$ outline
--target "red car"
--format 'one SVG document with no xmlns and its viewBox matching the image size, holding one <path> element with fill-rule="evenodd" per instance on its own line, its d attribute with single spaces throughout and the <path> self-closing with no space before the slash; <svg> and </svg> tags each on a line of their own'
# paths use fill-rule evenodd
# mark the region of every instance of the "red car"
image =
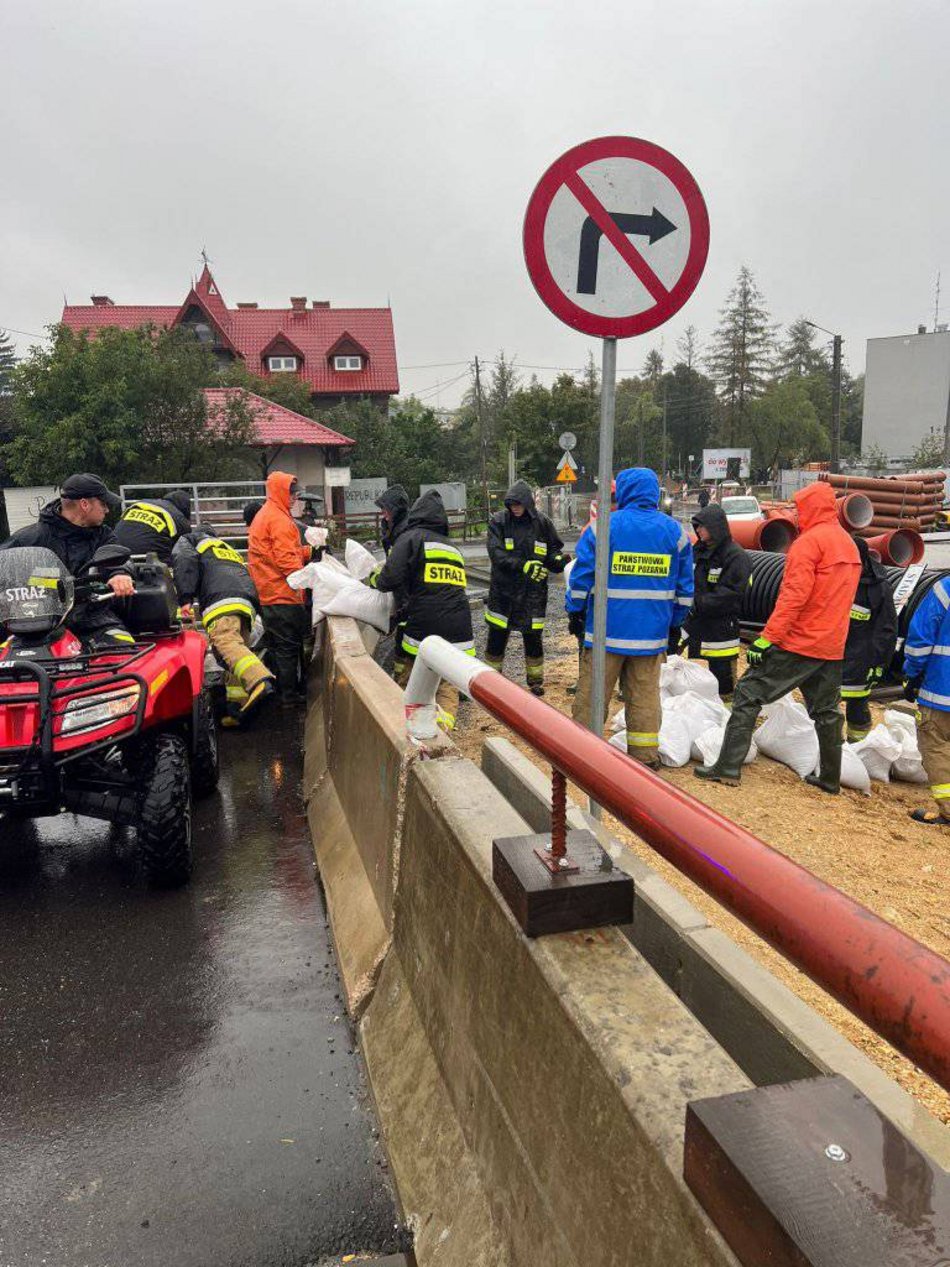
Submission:
<svg viewBox="0 0 950 1267">
<path fill-rule="evenodd" d="M 137 593 L 118 601 L 96 573 L 131 559 L 124 547 L 111 544 L 97 553 L 87 574 L 74 581 L 55 554 L 41 547 L 14 548 L 0 553 L 0 673 L 0 818 L 37 818 L 69 811 L 136 828 L 138 863 L 152 884 L 179 885 L 187 881 L 192 869 L 192 796 L 212 792 L 218 781 L 218 752 L 214 717 L 204 679 L 206 644 L 200 633 L 183 629 L 176 618 L 177 599 L 169 570 L 153 557 L 130 564 Z M 117 650 L 90 650 L 69 630 L 69 616 L 77 596 L 85 603 L 113 601 L 133 640 Z"/>
</svg>

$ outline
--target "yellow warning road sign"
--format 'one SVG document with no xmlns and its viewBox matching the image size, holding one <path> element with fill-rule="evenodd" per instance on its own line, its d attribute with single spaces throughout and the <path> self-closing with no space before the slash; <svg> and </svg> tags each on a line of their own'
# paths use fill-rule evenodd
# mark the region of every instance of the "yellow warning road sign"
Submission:
<svg viewBox="0 0 950 1267">
<path fill-rule="evenodd" d="M 570 466 L 566 465 L 559 470 L 556 476 L 556 482 L 576 482 L 577 476 Z"/>
</svg>

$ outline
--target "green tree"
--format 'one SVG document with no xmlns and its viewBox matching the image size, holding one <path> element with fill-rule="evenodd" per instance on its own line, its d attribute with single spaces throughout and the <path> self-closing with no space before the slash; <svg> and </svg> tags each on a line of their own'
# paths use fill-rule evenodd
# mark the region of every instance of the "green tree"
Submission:
<svg viewBox="0 0 950 1267">
<path fill-rule="evenodd" d="M 764 392 L 772 360 L 774 330 L 767 308 L 751 271 L 744 264 L 740 269 L 736 282 L 720 312 L 720 322 L 706 358 L 710 374 L 716 383 L 722 407 L 721 422 L 721 438 L 730 447 L 734 446 L 742 432 L 747 429 L 749 413 L 752 401 Z"/>
<path fill-rule="evenodd" d="M 213 377 L 205 386 L 238 387 L 258 395 L 279 405 L 311 418 L 321 417 L 320 412 L 311 399 L 311 386 L 294 373 L 275 373 L 267 375 L 254 375 L 242 361 L 235 361 L 222 372 L 216 368 Z"/>
<path fill-rule="evenodd" d="M 830 360 L 824 349 L 816 346 L 815 330 L 804 317 L 799 317 L 788 326 L 779 347 L 776 368 L 779 377 L 793 378 L 806 378 L 816 374 L 830 373 Z"/>
<path fill-rule="evenodd" d="M 671 371 L 663 376 L 661 391 L 665 396 L 667 407 L 668 459 L 674 469 L 687 473 L 689 454 L 694 456 L 693 468 L 700 461 L 703 448 L 709 446 L 717 425 L 718 405 L 715 386 L 711 379 L 694 368 L 685 359 L 676 364 Z"/>
<path fill-rule="evenodd" d="M 771 381 L 760 396 L 751 402 L 743 431 L 738 435 L 739 443 L 751 445 L 753 467 L 776 472 L 781 466 L 792 466 L 826 458 L 829 451 L 828 433 L 819 421 L 804 384 L 799 378 Z"/>
<path fill-rule="evenodd" d="M 879 474 L 887 470 L 889 462 L 888 455 L 881 447 L 875 444 L 870 444 L 861 454 L 861 464 L 867 468 L 872 474 Z"/>
<path fill-rule="evenodd" d="M 864 380 L 864 373 L 853 377 L 843 368 L 842 375 L 841 412 L 841 428 L 842 450 L 855 455 L 860 454 L 861 450 L 863 418 Z"/>
<path fill-rule="evenodd" d="M 187 331 L 144 328 L 135 330 L 103 329 L 94 339 L 58 326 L 51 328 L 51 347 L 33 349 L 12 374 L 14 410 L 13 438 L 4 450 L 12 477 L 22 483 L 57 483 L 76 470 L 92 470 L 111 482 L 162 482 L 189 479 L 226 479 L 255 469 L 247 447 L 254 437 L 254 421 L 244 399 L 237 397 L 210 419 L 201 388 L 214 379 L 214 356 Z"/>
<path fill-rule="evenodd" d="M 6 331 L 0 329 L 0 396 L 8 396 L 12 389 L 12 377 L 17 359 L 12 339 Z"/>
<path fill-rule="evenodd" d="M 662 352 L 658 349 L 653 349 L 648 352 L 644 362 L 642 374 L 652 390 L 655 392 L 664 371 L 664 360 Z"/>
<path fill-rule="evenodd" d="M 919 472 L 942 466 L 944 453 L 944 435 L 933 430 L 923 438 L 914 450 L 906 466 L 906 470 Z"/>
</svg>

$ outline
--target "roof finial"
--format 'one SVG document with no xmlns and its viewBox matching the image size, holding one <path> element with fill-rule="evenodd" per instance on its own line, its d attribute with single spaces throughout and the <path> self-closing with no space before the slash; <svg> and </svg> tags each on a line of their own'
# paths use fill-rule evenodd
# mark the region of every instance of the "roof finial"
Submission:
<svg viewBox="0 0 950 1267">
<path fill-rule="evenodd" d="M 210 258 L 208 255 L 205 247 L 201 247 L 200 256 L 202 260 L 206 269 L 210 264 Z"/>
</svg>

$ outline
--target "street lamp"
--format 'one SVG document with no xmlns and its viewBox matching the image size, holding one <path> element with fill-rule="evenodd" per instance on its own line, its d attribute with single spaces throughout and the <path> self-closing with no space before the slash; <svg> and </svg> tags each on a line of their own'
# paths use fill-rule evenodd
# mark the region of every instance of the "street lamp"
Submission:
<svg viewBox="0 0 950 1267">
<path fill-rule="evenodd" d="M 830 335 L 833 341 L 832 378 L 832 407 L 831 448 L 829 468 L 832 473 L 838 473 L 840 465 L 840 413 L 841 395 L 842 349 L 843 337 L 809 320 L 805 319 L 805 325 Z"/>
</svg>

